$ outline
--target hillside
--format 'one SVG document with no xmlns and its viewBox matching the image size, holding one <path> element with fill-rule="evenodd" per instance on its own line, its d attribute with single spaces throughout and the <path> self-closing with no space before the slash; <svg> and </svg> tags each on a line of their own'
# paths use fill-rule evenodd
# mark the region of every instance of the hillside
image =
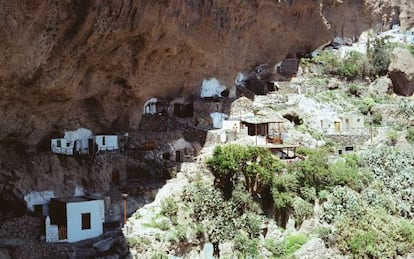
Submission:
<svg viewBox="0 0 414 259">
<path fill-rule="evenodd" d="M 343 170 L 370 171 L 369 177 L 376 180 L 356 187 L 347 181 L 322 185 L 309 200 L 297 188 L 293 191 L 305 207 L 304 224 L 328 224 L 330 233 L 341 226 L 315 219 L 309 223 L 309 203 L 317 212 L 327 198 L 320 191 L 330 192 L 338 186 L 351 189 L 369 213 L 377 213 L 363 194 L 366 188 L 374 196 L 383 190 L 393 197 L 389 208 L 380 220 L 395 220 L 399 224 L 412 224 L 412 210 L 395 208 L 411 197 L 394 190 L 401 187 L 387 185 L 387 181 L 376 175 L 379 169 L 391 174 L 385 179 L 403 177 L 385 165 L 375 163 L 375 155 L 393 163 L 403 156 L 411 157 L 413 137 L 414 48 L 413 17 L 414 3 L 409 0 L 278 0 L 196 1 L 160 0 L 154 1 L 27 0 L 15 2 L 3 0 L 0 5 L 0 179 L 0 257 L 30 258 L 36 248 L 46 257 L 104 256 L 113 253 L 122 258 L 137 254 L 152 255 L 152 248 L 162 243 L 162 253 L 190 258 L 200 254 L 205 245 L 214 244 L 215 253 L 220 242 L 229 249 L 234 245 L 210 235 L 191 232 L 201 225 L 185 207 L 191 207 L 193 200 L 183 197 L 182 191 L 202 183 L 208 186 L 205 197 L 224 198 L 215 184 L 217 173 L 204 162 L 212 158 L 214 148 L 225 142 L 243 146 L 265 146 L 270 141 L 283 141 L 284 148 L 275 153 L 293 161 L 305 159 L 310 149 L 327 149 L 325 167 L 332 167 L 347 158 L 337 158 L 343 153 L 356 152 L 358 165 Z M 91 195 L 105 199 L 105 221 L 109 226 L 105 235 L 85 243 L 60 245 L 45 243 L 43 209 L 52 198 Z M 282 237 L 299 234 L 299 243 L 311 242 L 308 248 L 330 245 L 308 229 L 302 233 L 296 219 L 296 226 L 292 227 L 292 206 L 283 217 L 265 207 L 272 203 L 270 195 L 262 205 L 261 194 L 255 193 L 252 200 L 244 194 L 245 201 L 255 207 L 243 212 L 260 215 L 260 222 L 276 230 L 270 234 Z M 177 235 L 166 240 L 157 238 L 167 233 L 151 230 L 141 233 L 149 249 L 145 251 L 133 244 L 142 225 L 158 225 L 151 219 L 159 217 L 166 228 L 165 215 L 157 215 L 164 196 L 171 193 L 180 213 L 179 225 L 174 219 L 169 234 Z M 325 251 L 327 256 L 359 255 L 339 241 Z M 106 136 L 117 139 L 114 150 L 98 152 L 97 137 L 104 140 Z M 123 194 L 129 194 L 126 204 L 129 221 L 122 234 Z M 275 252 L 263 247 L 266 234 L 255 234 L 253 239 L 264 238 L 258 243 L 266 257 Z M 134 225 L 141 212 L 136 210 L 149 203 L 154 209 Z M 410 243 L 405 246 L 391 256 L 411 256 Z M 182 224 L 197 224 L 184 239 Z M 259 125 L 275 120 L 277 125 L 267 128 Z M 90 132 L 89 138 L 82 139 L 77 133 Z M 291 170 L 283 162 L 279 173 Z M 291 227 L 289 231 L 278 232 L 280 226 Z M 403 164 L 404 172 L 411 170 L 410 165 Z M 27 224 L 27 228 L 17 230 L 16 226 Z M 79 148 L 87 148 L 86 153 L 80 155 Z M 262 139 L 249 135 L 260 132 Z M 224 219 L 247 215 L 241 213 Z M 243 233 L 239 243 L 246 241 Z M 242 230 L 247 223 L 239 222 Z M 375 154 L 376 149 L 386 150 Z"/>
</svg>

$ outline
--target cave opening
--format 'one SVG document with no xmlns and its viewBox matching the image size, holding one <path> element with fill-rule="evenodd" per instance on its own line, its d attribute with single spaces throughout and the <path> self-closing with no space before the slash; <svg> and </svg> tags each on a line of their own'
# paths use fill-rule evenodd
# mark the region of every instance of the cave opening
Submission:
<svg viewBox="0 0 414 259">
<path fill-rule="evenodd" d="M 193 116 L 194 110 L 193 103 L 186 103 L 188 104 L 182 103 L 175 103 L 174 106 L 174 113 L 177 117 L 184 118 L 192 117 Z"/>
<path fill-rule="evenodd" d="M 284 118 L 295 124 L 295 126 L 303 124 L 303 119 L 298 115 L 294 113 L 289 113 L 282 116 L 284 117 Z"/>
</svg>

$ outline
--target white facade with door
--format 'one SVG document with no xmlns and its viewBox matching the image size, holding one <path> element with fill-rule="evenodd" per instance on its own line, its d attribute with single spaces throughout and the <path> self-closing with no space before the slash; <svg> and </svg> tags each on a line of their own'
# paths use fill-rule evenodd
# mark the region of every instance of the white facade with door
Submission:
<svg viewBox="0 0 414 259">
<path fill-rule="evenodd" d="M 51 139 L 51 149 L 53 153 L 68 155 L 74 155 L 75 153 L 80 154 L 89 154 L 89 149 L 90 141 L 93 141 L 92 137 L 92 133 L 89 129 L 81 128 L 74 131 L 66 131 L 63 138 Z"/>
<path fill-rule="evenodd" d="M 66 226 L 53 224 L 52 216 L 46 218 L 45 226 L 46 228 L 46 242 L 69 242 L 69 243 L 97 237 L 103 234 L 103 224 L 105 219 L 104 212 L 104 201 L 99 199 L 81 199 L 79 198 L 72 201 L 62 202 L 66 205 L 64 209 L 66 210 Z M 58 233 L 64 229 L 65 235 Z"/>
<path fill-rule="evenodd" d="M 117 150 L 119 149 L 119 145 L 118 136 L 116 135 L 99 135 L 95 136 L 95 142 L 97 146 L 98 150 L 97 149 L 98 152 L 103 151 L 110 151 Z"/>
</svg>

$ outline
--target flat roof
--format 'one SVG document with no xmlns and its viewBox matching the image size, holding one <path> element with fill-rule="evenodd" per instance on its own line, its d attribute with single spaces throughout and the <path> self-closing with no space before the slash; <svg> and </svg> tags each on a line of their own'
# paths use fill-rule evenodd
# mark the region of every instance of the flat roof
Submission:
<svg viewBox="0 0 414 259">
<path fill-rule="evenodd" d="M 284 123 L 282 122 L 284 121 L 279 118 L 273 117 L 255 116 L 253 117 L 246 117 L 241 119 L 242 122 L 244 122 L 252 124 L 256 124 L 273 123 Z"/>
<path fill-rule="evenodd" d="M 58 201 L 66 203 L 79 202 L 83 202 L 97 200 L 102 200 L 102 199 L 90 197 L 88 196 L 79 196 L 77 197 L 66 197 L 52 198 L 52 200 Z"/>
</svg>

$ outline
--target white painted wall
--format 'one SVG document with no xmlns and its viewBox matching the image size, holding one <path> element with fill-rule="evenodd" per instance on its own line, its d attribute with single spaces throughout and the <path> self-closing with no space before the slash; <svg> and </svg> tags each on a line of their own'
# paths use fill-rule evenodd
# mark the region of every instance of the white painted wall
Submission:
<svg viewBox="0 0 414 259">
<path fill-rule="evenodd" d="M 48 215 L 48 206 L 45 206 L 49 203 L 50 199 L 55 197 L 54 192 L 50 191 L 45 191 L 41 192 L 31 192 L 27 194 L 23 197 L 26 202 L 27 208 L 32 211 L 34 211 L 34 205 L 44 205 L 43 208 L 43 215 Z"/>
<path fill-rule="evenodd" d="M 235 85 L 243 85 L 245 80 L 247 79 L 247 75 L 246 77 L 243 73 L 239 72 L 236 77 L 235 81 Z"/>
<path fill-rule="evenodd" d="M 88 152 L 88 139 L 93 137 L 92 136 L 92 132 L 88 129 L 84 128 L 80 128 L 74 131 L 66 131 L 63 138 L 74 141 L 77 140 L 77 149 L 80 153 L 85 154 L 89 153 Z"/>
<path fill-rule="evenodd" d="M 53 153 L 63 154 L 68 155 L 73 155 L 73 148 L 74 142 L 75 141 L 62 138 L 58 139 L 52 139 L 51 142 L 51 149 Z M 58 143 L 59 139 L 61 143 L 61 145 L 62 146 L 58 147 Z"/>
<path fill-rule="evenodd" d="M 240 120 L 223 120 L 222 123 L 222 129 L 232 131 L 236 131 L 238 133 L 240 132 L 241 124 Z"/>
<path fill-rule="evenodd" d="M 213 123 L 213 127 L 216 128 L 222 128 L 222 123 L 223 119 L 228 118 L 228 115 L 224 114 L 225 113 L 214 112 L 210 114 L 210 116 L 212 119 Z"/>
<path fill-rule="evenodd" d="M 157 112 L 156 108 L 157 98 L 152 98 L 148 100 L 144 105 L 144 109 L 143 113 L 146 114 L 155 114 Z"/>
<path fill-rule="evenodd" d="M 75 242 L 86 239 L 93 238 L 99 236 L 103 233 L 104 213 L 104 200 L 90 200 L 92 201 L 72 202 L 67 204 L 67 232 L 68 242 Z M 91 229 L 82 230 L 82 220 L 81 213 L 91 213 Z"/>
<path fill-rule="evenodd" d="M 221 92 L 225 90 L 226 88 L 226 86 L 225 86 L 219 82 L 216 78 L 211 78 L 209 79 L 204 79 L 202 83 L 201 93 L 200 95 L 202 98 L 207 97 L 212 97 L 217 96 L 221 97 Z"/>
<path fill-rule="evenodd" d="M 58 226 L 56 225 L 51 225 L 50 218 L 48 215 L 45 220 L 45 226 L 46 242 L 57 242 L 59 241 L 58 234 Z"/>
<path fill-rule="evenodd" d="M 114 150 L 118 150 L 118 136 L 116 135 L 98 135 L 96 136 L 95 137 L 95 142 L 98 146 L 98 151 Z M 103 140 L 105 137 L 105 144 L 103 144 Z"/>
<path fill-rule="evenodd" d="M 81 139 L 87 139 L 92 137 L 92 132 L 88 129 L 84 128 L 80 128 L 74 131 L 66 131 L 63 138 L 72 140 Z"/>
</svg>

